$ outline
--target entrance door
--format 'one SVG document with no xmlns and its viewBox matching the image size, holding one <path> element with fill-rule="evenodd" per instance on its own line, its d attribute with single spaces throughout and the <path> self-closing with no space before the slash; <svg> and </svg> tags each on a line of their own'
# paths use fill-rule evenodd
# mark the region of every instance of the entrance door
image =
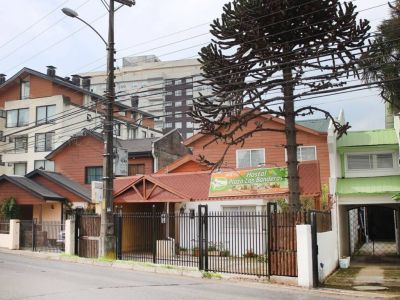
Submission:
<svg viewBox="0 0 400 300">
<path fill-rule="evenodd" d="M 33 218 L 33 205 L 22 205 L 19 207 L 20 213 L 20 220 L 32 220 Z"/>
</svg>

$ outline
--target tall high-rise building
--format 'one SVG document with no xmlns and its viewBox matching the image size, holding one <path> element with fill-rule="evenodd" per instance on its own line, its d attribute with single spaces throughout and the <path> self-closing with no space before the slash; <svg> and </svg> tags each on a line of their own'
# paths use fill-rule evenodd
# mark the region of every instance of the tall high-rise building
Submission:
<svg viewBox="0 0 400 300">
<path fill-rule="evenodd" d="M 194 125 L 191 118 L 186 114 L 190 110 L 193 102 L 193 98 L 198 96 L 199 91 L 207 92 L 197 81 L 201 72 L 201 64 L 195 59 L 186 59 L 170 61 L 160 61 L 155 55 L 146 55 L 148 56 L 124 57 L 122 66 L 115 71 L 116 95 L 116 101 L 128 106 L 135 107 L 142 111 L 149 113 L 155 116 L 154 129 L 159 130 L 168 131 L 175 128 L 179 128 L 184 138 L 190 137 L 193 133 Z M 107 77 L 104 71 L 83 73 L 81 76 L 90 76 L 92 93 L 103 94 L 106 88 L 106 81 Z"/>
</svg>

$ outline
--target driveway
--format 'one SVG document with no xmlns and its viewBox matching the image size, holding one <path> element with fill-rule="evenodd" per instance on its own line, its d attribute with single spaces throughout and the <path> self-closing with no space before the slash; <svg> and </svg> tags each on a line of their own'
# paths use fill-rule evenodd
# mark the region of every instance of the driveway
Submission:
<svg viewBox="0 0 400 300">
<path fill-rule="evenodd" d="M 363 291 L 379 291 L 389 293 L 400 294 L 400 257 L 366 257 L 360 257 L 352 258 L 350 268 L 346 269 L 340 269 L 327 279 L 324 286 L 335 288 L 347 289 Z"/>
</svg>

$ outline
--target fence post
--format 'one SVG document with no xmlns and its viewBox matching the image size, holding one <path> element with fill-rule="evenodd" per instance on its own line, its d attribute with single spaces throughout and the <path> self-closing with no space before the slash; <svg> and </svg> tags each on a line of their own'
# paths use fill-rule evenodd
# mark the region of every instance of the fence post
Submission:
<svg viewBox="0 0 400 300">
<path fill-rule="evenodd" d="M 267 276 L 271 276 L 271 252 L 273 244 L 272 223 L 272 213 L 277 213 L 277 205 L 278 204 L 269 202 L 270 203 L 267 203 L 267 250 Z M 276 219 L 276 214 L 275 217 Z"/>
<path fill-rule="evenodd" d="M 119 260 L 123 259 L 122 258 L 122 214 L 120 213 L 116 213 L 118 214 L 114 214 L 114 218 L 116 234 L 116 258 Z"/>
<path fill-rule="evenodd" d="M 298 279 L 298 285 L 304 287 L 309 288 L 313 287 L 313 265 L 311 229 L 311 225 L 307 225 L 296 225 L 297 252 Z"/>
<path fill-rule="evenodd" d="M 80 235 L 81 217 L 80 215 L 77 211 L 74 216 L 75 216 L 75 231 L 74 238 L 75 236 L 74 250 L 74 254 L 79 256 L 80 255 L 79 250 L 79 239 Z"/>
<path fill-rule="evenodd" d="M 8 222 L 10 222 L 9 226 L 9 232 L 10 240 L 9 249 L 12 250 L 18 250 L 20 245 L 20 220 L 14 219 L 12 219 Z"/>
<path fill-rule="evenodd" d="M 204 205 L 204 219 L 203 217 L 204 223 L 204 255 L 205 253 L 204 260 L 204 267 L 205 271 L 208 271 L 208 205 Z"/>
<path fill-rule="evenodd" d="M 76 233 L 75 225 L 76 225 L 75 221 L 69 219 L 65 221 L 65 253 L 70 255 L 74 254 L 75 250 L 75 231 Z"/>
<path fill-rule="evenodd" d="M 318 254 L 317 233 L 317 217 L 316 212 L 312 211 L 310 217 L 311 215 L 311 232 L 312 252 L 312 260 L 313 280 L 313 288 L 318 287 L 319 282 L 318 269 Z"/>
<path fill-rule="evenodd" d="M 154 204 L 152 207 L 152 246 L 153 262 L 155 265 L 156 261 L 156 250 L 157 252 L 156 245 L 156 223 L 155 225 L 156 217 L 156 208 Z"/>
<path fill-rule="evenodd" d="M 199 205 L 198 208 L 198 216 L 199 220 L 198 224 L 199 228 L 198 227 L 199 233 L 198 232 L 199 239 L 198 237 L 199 256 L 199 270 L 204 270 L 203 257 L 203 222 L 202 209 L 202 205 Z"/>
<path fill-rule="evenodd" d="M 36 227 L 35 220 L 32 220 L 32 251 L 35 251 L 36 237 Z"/>
</svg>

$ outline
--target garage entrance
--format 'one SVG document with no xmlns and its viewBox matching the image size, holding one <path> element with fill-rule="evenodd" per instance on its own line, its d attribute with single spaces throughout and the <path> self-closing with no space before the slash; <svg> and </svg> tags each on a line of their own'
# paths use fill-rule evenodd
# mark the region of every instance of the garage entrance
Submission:
<svg viewBox="0 0 400 300">
<path fill-rule="evenodd" d="M 349 229 L 349 247 L 351 256 L 398 256 L 400 253 L 399 228 L 399 208 L 391 205 L 386 206 L 380 205 L 369 205 L 365 206 L 352 208 L 348 211 Z"/>
</svg>

